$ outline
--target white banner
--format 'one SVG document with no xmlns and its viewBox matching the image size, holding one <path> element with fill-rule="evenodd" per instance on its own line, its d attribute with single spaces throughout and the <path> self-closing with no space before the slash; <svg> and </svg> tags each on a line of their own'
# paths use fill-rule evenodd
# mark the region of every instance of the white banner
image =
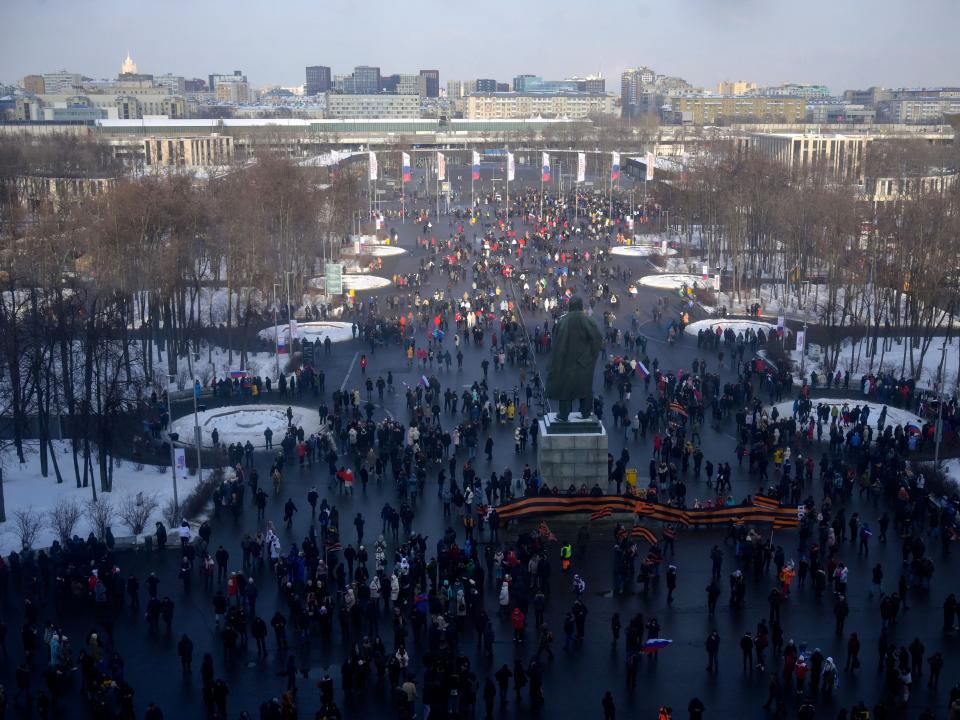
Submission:
<svg viewBox="0 0 960 720">
<path fill-rule="evenodd" d="M 184 448 L 174 448 L 174 455 L 175 471 L 177 479 L 186 480 L 188 477 L 188 469 L 186 463 L 186 454 Z"/>
<path fill-rule="evenodd" d="M 438 180 L 446 180 L 446 172 L 445 157 L 443 153 L 437 152 L 437 168 Z"/>
<path fill-rule="evenodd" d="M 646 181 L 653 181 L 654 177 L 655 156 L 653 152 L 647 152 L 645 161 L 646 169 Z"/>
<path fill-rule="evenodd" d="M 472 151 L 472 165 L 475 166 L 479 166 L 480 164 L 480 156 L 478 152 L 476 151 Z"/>
<path fill-rule="evenodd" d="M 378 179 L 378 167 L 376 155 L 373 151 L 368 153 L 369 159 L 369 170 L 368 179 L 372 181 Z"/>
<path fill-rule="evenodd" d="M 289 323 L 289 329 L 291 340 L 299 338 L 299 329 L 298 324 L 296 319 L 291 319 Z"/>
<path fill-rule="evenodd" d="M 796 333 L 796 350 L 802 353 L 805 349 L 805 330 L 798 330 Z"/>
<path fill-rule="evenodd" d="M 713 276 L 713 287 L 716 292 L 719 292 L 721 287 L 721 274 L 717 274 Z"/>
<path fill-rule="evenodd" d="M 547 182 L 550 180 L 551 167 L 550 162 L 550 156 L 547 152 L 542 152 L 542 176 L 544 181 Z"/>
<path fill-rule="evenodd" d="M 507 181 L 509 182 L 514 180 L 515 176 L 515 164 L 514 157 L 513 153 L 507 152 Z"/>
<path fill-rule="evenodd" d="M 586 157 L 584 152 L 578 152 L 577 178 L 577 182 L 585 182 L 586 166 Z"/>
<path fill-rule="evenodd" d="M 709 270 L 708 265 L 704 264 L 702 267 L 702 278 L 704 281 L 708 280 L 709 274 Z"/>
</svg>

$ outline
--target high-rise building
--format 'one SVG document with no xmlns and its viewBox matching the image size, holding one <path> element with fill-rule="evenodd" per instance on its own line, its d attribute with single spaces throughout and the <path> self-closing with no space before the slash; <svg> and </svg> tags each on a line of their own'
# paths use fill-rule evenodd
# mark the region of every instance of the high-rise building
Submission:
<svg viewBox="0 0 960 720">
<path fill-rule="evenodd" d="M 420 70 L 420 75 L 424 80 L 424 96 L 430 98 L 435 98 L 439 97 L 440 91 L 439 70 Z"/>
<path fill-rule="evenodd" d="M 381 90 L 381 72 L 379 67 L 371 66 L 356 66 L 353 73 L 354 91 L 355 94 L 378 94 Z"/>
<path fill-rule="evenodd" d="M 27 92 L 35 94 L 43 94 L 45 91 L 45 85 L 43 76 L 39 75 L 27 75 L 22 79 L 21 84 L 22 88 Z"/>
<path fill-rule="evenodd" d="M 474 92 L 479 93 L 491 93 L 497 91 L 497 81 L 494 79 L 484 78 L 480 78 L 476 80 Z"/>
<path fill-rule="evenodd" d="M 248 102 L 250 99 L 250 94 L 249 87 L 247 82 L 221 82 L 217 84 L 215 93 L 218 101 L 239 104 Z"/>
<path fill-rule="evenodd" d="M 132 58 L 129 51 L 124 61 L 122 62 L 120 74 L 123 75 L 134 75 L 138 74 L 138 69 L 136 64 Z"/>
<path fill-rule="evenodd" d="M 641 114 L 641 97 L 644 91 L 643 72 L 647 68 L 632 68 L 624 71 L 621 75 L 621 113 L 624 118 L 631 118 L 636 117 Z"/>
<path fill-rule="evenodd" d="M 600 74 L 595 75 L 589 75 L 583 78 L 577 77 L 571 79 L 577 83 L 577 90 L 582 92 L 595 93 L 606 93 L 605 82 L 605 78 Z"/>
<path fill-rule="evenodd" d="M 321 94 L 329 91 L 331 87 L 331 71 L 330 67 L 324 66 L 307 66 L 305 69 L 305 94 L 311 96 Z"/>
<path fill-rule="evenodd" d="M 453 99 L 459 98 L 464 96 L 464 84 L 462 81 L 454 80 L 448 80 L 446 84 L 447 92 L 447 97 Z"/>
<path fill-rule="evenodd" d="M 539 76 L 531 74 L 521 74 L 514 77 L 513 82 L 513 86 L 512 88 L 514 92 L 526 92 L 528 89 L 527 85 L 529 81 L 543 80 Z"/>
<path fill-rule="evenodd" d="M 399 92 L 398 88 L 399 88 L 401 81 L 404 77 L 413 77 L 408 75 L 392 74 L 390 75 L 382 75 L 380 79 L 380 91 L 386 93 L 395 94 Z M 357 91 L 355 90 L 348 94 L 353 94 Z"/>
<path fill-rule="evenodd" d="M 210 92 L 216 92 L 217 86 L 221 83 L 247 83 L 247 77 L 239 70 L 234 70 L 231 75 L 221 74 L 213 74 L 209 75 L 209 79 L 208 88 Z"/>
<path fill-rule="evenodd" d="M 178 95 L 182 95 L 185 91 L 186 82 L 184 76 L 177 76 L 169 74 L 157 75 L 153 78 L 155 85 L 166 88 L 171 94 Z"/>
<path fill-rule="evenodd" d="M 77 73 L 71 73 L 64 70 L 53 73 L 45 73 L 43 77 L 45 92 L 54 94 L 57 93 L 67 93 L 75 91 L 81 87 L 83 80 L 83 76 Z"/>
<path fill-rule="evenodd" d="M 207 82 L 199 78 L 184 80 L 184 91 L 190 93 L 206 92 L 208 89 Z"/>
<path fill-rule="evenodd" d="M 737 96 L 744 95 L 751 92 L 755 92 L 758 88 L 757 83 L 743 80 L 735 81 L 721 81 L 718 85 L 717 94 L 722 95 Z"/>
</svg>

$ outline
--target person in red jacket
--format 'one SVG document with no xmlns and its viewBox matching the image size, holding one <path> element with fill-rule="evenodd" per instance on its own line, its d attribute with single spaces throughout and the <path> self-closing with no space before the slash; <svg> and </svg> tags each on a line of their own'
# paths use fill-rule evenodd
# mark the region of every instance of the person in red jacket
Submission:
<svg viewBox="0 0 960 720">
<path fill-rule="evenodd" d="M 514 632 L 514 642 L 523 643 L 523 636 L 525 628 L 525 615 L 519 607 L 515 607 L 511 615 L 511 620 Z"/>
</svg>

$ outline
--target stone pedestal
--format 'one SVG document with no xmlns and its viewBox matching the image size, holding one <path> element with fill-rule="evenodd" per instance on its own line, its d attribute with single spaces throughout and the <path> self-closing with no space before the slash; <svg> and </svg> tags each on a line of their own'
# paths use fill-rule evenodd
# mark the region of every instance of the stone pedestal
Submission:
<svg viewBox="0 0 960 720">
<path fill-rule="evenodd" d="M 557 421 L 555 413 L 549 413 L 539 421 L 539 431 L 537 457 L 539 471 L 544 481 L 551 487 L 555 486 L 563 492 L 573 483 L 577 488 L 584 483 L 589 490 L 595 483 L 606 489 L 608 477 L 607 468 L 608 436 L 602 423 L 595 419 L 581 419 L 578 413 L 571 413 L 568 421 Z"/>
</svg>

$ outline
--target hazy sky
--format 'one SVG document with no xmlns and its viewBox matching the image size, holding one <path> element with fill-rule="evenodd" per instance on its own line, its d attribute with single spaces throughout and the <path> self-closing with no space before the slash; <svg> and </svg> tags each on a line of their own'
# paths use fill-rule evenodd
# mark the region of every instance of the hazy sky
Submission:
<svg viewBox="0 0 960 720">
<path fill-rule="evenodd" d="M 305 64 L 329 65 L 335 73 L 347 73 L 357 64 L 379 65 L 384 73 L 440 69 L 441 81 L 489 77 L 508 82 L 515 74 L 532 73 L 554 78 L 602 71 L 608 78 L 608 90 L 619 92 L 619 72 L 640 64 L 712 89 L 721 79 L 748 79 L 764 84 L 811 82 L 827 84 L 833 91 L 879 84 L 888 87 L 960 84 L 959 0 L 577 0 L 325 0 L 0 0 L 0 82 L 14 82 L 26 74 L 49 72 L 64 68 L 96 78 L 115 76 L 129 48 L 141 72 L 178 74 L 193 78 L 242 68 L 253 84 L 302 85 Z"/>
</svg>

